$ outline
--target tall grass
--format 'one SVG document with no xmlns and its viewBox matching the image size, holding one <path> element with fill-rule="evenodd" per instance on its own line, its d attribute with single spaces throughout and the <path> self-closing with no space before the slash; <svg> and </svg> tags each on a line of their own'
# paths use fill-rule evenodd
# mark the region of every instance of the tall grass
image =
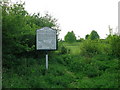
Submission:
<svg viewBox="0 0 120 90">
<path fill-rule="evenodd" d="M 14 56 L 10 56 L 3 59 L 6 59 L 4 63 L 5 63 L 3 67 L 3 88 L 118 88 L 119 85 L 118 80 L 119 74 L 118 76 L 119 69 L 118 65 L 119 59 L 120 58 L 114 57 L 106 53 L 107 51 L 105 50 L 107 46 L 104 46 L 108 44 L 99 44 L 100 48 L 101 52 L 97 53 L 93 53 L 93 55 L 89 57 L 85 55 L 80 54 L 77 53 L 80 52 L 80 46 L 84 45 L 84 41 L 83 43 L 79 43 L 78 41 L 78 46 L 76 42 L 73 46 L 69 45 L 65 47 L 71 49 L 70 53 L 60 54 L 59 49 L 58 52 L 54 52 L 52 55 L 50 52 L 49 59 L 49 68 L 47 71 L 45 68 L 45 58 L 41 57 L 42 58 L 33 58 L 29 57 L 25 58 L 25 57 L 18 58 Z M 94 45 L 89 44 L 91 45 L 86 45 L 89 50 L 89 46 L 90 47 L 94 49 Z M 90 54 L 88 53 L 83 53 L 86 54 Z M 95 48 L 96 49 L 99 47 Z"/>
</svg>

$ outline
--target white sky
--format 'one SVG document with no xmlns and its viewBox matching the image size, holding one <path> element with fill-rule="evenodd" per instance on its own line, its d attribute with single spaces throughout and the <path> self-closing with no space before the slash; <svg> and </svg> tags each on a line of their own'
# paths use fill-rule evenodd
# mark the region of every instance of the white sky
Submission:
<svg viewBox="0 0 120 90">
<path fill-rule="evenodd" d="M 43 16 L 45 12 L 48 11 L 48 13 L 52 15 L 54 18 L 58 19 L 58 24 L 59 22 L 61 31 L 59 37 L 60 38 L 64 39 L 64 36 L 68 33 L 66 32 L 71 31 L 73 30 L 75 34 L 78 38 L 79 35 L 81 38 L 84 38 L 86 34 L 91 34 L 89 33 L 93 30 L 96 30 L 100 36 L 101 38 L 105 38 L 107 33 L 108 35 L 109 33 L 108 25 L 110 25 L 112 29 L 113 27 L 114 33 L 116 30 L 117 25 L 118 27 L 118 1 L 120 1 L 120 0 L 23 0 L 21 1 L 25 1 L 25 8 L 30 14 L 34 13 L 38 13 L 39 11 Z M 14 1 L 20 1 L 18 0 L 11 0 Z"/>
</svg>

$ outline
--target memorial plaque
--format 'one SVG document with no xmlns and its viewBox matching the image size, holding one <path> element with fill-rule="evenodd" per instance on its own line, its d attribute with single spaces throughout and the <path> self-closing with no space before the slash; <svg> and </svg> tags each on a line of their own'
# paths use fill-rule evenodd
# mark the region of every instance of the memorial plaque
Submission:
<svg viewBox="0 0 120 90">
<path fill-rule="evenodd" d="M 57 34 L 56 30 L 52 29 L 48 27 L 43 27 L 45 28 L 39 29 L 36 31 L 36 40 L 37 48 L 36 46 L 37 50 L 56 50 L 56 46 L 57 36 L 56 38 Z"/>
</svg>

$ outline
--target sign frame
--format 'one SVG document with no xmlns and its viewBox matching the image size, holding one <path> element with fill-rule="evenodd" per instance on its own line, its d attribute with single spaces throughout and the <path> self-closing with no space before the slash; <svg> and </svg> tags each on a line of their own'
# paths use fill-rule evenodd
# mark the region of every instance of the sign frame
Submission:
<svg viewBox="0 0 120 90">
<path fill-rule="evenodd" d="M 57 38 L 58 40 L 57 30 L 54 29 L 49 27 L 44 27 L 40 29 L 46 28 L 50 28 L 49 29 L 55 30 L 56 34 L 56 38 L 55 36 L 56 40 L 56 49 L 37 49 L 37 41 L 38 43 L 37 36 L 37 30 L 41 30 L 39 29 L 37 29 L 36 32 L 36 43 L 35 47 L 36 45 L 36 50 L 39 51 L 53 51 L 58 50 L 58 42 Z"/>
</svg>

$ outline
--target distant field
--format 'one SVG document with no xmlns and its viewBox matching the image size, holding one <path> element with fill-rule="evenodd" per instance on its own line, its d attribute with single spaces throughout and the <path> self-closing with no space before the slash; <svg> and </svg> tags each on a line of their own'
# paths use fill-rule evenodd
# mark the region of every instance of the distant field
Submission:
<svg viewBox="0 0 120 90">
<path fill-rule="evenodd" d="M 80 42 L 71 43 L 63 42 L 63 44 L 66 48 L 70 50 L 70 54 L 75 55 L 76 55 L 80 54 L 80 47 L 82 43 Z"/>
</svg>

